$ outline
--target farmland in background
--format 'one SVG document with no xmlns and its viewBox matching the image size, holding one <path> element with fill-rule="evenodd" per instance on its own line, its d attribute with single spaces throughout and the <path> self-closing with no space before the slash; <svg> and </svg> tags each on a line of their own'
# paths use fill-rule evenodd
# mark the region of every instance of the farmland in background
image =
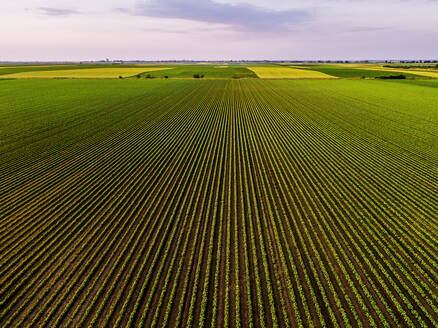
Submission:
<svg viewBox="0 0 438 328">
<path fill-rule="evenodd" d="M 346 65 L 338 64 L 312 64 L 308 65 L 304 65 L 304 68 L 309 70 L 321 72 L 329 75 L 341 78 L 374 78 L 383 76 L 387 76 L 400 74 L 400 72 L 395 70 L 387 69 L 383 68 L 382 65 L 366 64 L 344 64 Z M 411 71 L 404 71 L 403 73 L 406 77 L 411 79 L 420 78 L 425 78 Z M 298 65 L 293 67 L 299 67 Z"/>
<path fill-rule="evenodd" d="M 230 79 L 249 78 L 282 79 L 317 79 L 334 78 L 351 79 L 364 78 L 371 79 L 402 74 L 408 79 L 416 79 L 420 80 L 438 78 L 438 74 L 435 68 L 404 68 L 381 64 L 301 64 L 285 63 L 281 64 L 267 63 L 239 64 L 235 63 L 223 64 L 171 64 L 154 64 L 142 65 L 120 64 L 116 65 L 102 64 L 27 65 L 6 65 L 0 66 L 0 79 L 23 78 L 115 78 L 121 77 L 126 78 L 193 79 L 194 77 L 208 79 Z"/>
<path fill-rule="evenodd" d="M 412 69 L 390 68 L 384 67 L 382 68 L 380 67 L 376 67 L 378 68 L 371 68 L 369 69 L 376 70 L 383 70 L 387 72 L 404 73 L 402 74 L 409 75 L 414 75 L 418 76 L 427 77 L 438 78 L 438 72 L 434 69 L 422 69 L 418 68 Z"/>
<path fill-rule="evenodd" d="M 159 68 L 163 66 L 161 65 L 113 65 L 97 64 L 93 65 L 85 64 L 74 64 L 76 65 L 68 64 L 59 64 L 55 65 L 53 64 L 51 65 L 6 65 L 0 66 L 0 78 L 4 78 L 7 74 L 8 75 L 19 73 L 29 73 L 58 71 L 73 70 L 81 70 L 86 69 L 86 70 L 98 68 L 109 68 L 113 69 L 136 68 L 141 67 L 150 68 L 148 67 Z M 49 78 L 52 76 L 46 76 Z"/>
<path fill-rule="evenodd" d="M 59 70 L 37 71 L 15 73 L 2 76 L 8 78 L 108 78 L 129 77 L 150 71 L 164 70 L 168 70 L 168 67 L 149 67 L 151 68 L 143 67 L 127 67 L 119 66 L 121 67 L 116 67 L 76 69 Z"/>
<path fill-rule="evenodd" d="M 369 326 L 388 327 L 437 327 L 438 323 L 438 101 L 437 81 L 325 80 L 163 80 L 69 80 L 0 80 L 0 327 L 136 326 L 327 327 Z M 214 68 L 221 73 L 229 68 Z"/>
<path fill-rule="evenodd" d="M 136 77 L 138 74 L 142 78 L 150 77 L 153 78 L 165 78 L 163 77 L 184 79 L 191 78 L 195 75 L 205 78 L 221 79 L 240 78 L 257 78 L 257 75 L 246 67 L 241 65 L 214 65 L 210 64 L 202 65 L 185 65 L 181 64 L 173 65 L 108 65 L 103 64 L 99 65 L 42 65 L 0 66 L 0 78 L 93 78 L 101 78 Z"/>
<path fill-rule="evenodd" d="M 223 79 L 238 78 L 257 78 L 257 75 L 246 67 L 241 65 L 219 65 L 205 64 L 203 65 L 176 65 L 173 69 L 166 71 L 153 71 L 143 74 L 143 76 L 150 75 L 157 78 L 162 78 L 166 76 L 170 78 L 191 78 L 195 75 L 203 76 L 203 78 Z"/>
<path fill-rule="evenodd" d="M 334 78 L 334 77 L 321 72 L 315 70 L 301 69 L 290 67 L 274 66 L 270 67 L 260 66 L 249 66 L 248 68 L 257 74 L 258 78 L 281 79 L 285 78 L 298 79 L 311 79 L 309 78 L 321 79 Z"/>
</svg>

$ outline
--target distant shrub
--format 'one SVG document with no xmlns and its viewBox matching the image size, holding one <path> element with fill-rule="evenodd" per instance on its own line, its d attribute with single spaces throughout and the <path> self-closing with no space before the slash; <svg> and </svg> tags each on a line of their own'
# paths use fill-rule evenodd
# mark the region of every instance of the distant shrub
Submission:
<svg viewBox="0 0 438 328">
<path fill-rule="evenodd" d="M 402 74 L 398 75 L 391 75 L 385 76 L 375 77 L 378 79 L 406 79 L 406 76 Z"/>
<path fill-rule="evenodd" d="M 438 64 L 434 65 L 433 64 L 429 64 L 423 65 L 425 64 L 415 65 L 409 65 L 406 64 L 402 65 L 383 65 L 383 67 L 392 68 L 397 68 L 406 69 L 415 68 L 426 69 L 431 68 L 429 69 L 438 68 Z"/>
<path fill-rule="evenodd" d="M 164 76 L 165 79 L 169 79 L 168 78 L 167 74 L 166 76 Z"/>
<path fill-rule="evenodd" d="M 123 79 L 123 76 L 119 76 L 119 79 Z"/>
<path fill-rule="evenodd" d="M 135 77 L 140 78 L 142 76 L 139 74 Z"/>
<path fill-rule="evenodd" d="M 194 73 L 193 78 L 198 79 L 200 78 L 200 75 L 199 74 L 195 74 Z"/>
<path fill-rule="evenodd" d="M 149 74 L 147 74 L 146 77 L 148 79 L 152 79 L 155 77 Z"/>
</svg>

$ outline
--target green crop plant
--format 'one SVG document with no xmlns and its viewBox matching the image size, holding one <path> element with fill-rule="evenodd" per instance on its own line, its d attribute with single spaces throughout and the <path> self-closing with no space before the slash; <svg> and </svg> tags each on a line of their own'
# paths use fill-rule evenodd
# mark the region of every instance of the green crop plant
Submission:
<svg viewBox="0 0 438 328">
<path fill-rule="evenodd" d="M 324 76 L 321 72 L 341 78 L 304 80 L 260 79 L 244 65 L 171 65 L 121 66 L 143 70 L 122 79 L 4 79 L 0 91 L 0 321 L 2 327 L 52 326 L 163 327 L 351 327 L 432 327 L 438 325 L 438 193 L 438 122 L 436 82 L 409 72 L 405 81 L 372 78 L 395 73 L 378 65 L 286 65 L 253 64 L 257 69 Z M 53 74 L 57 71 L 86 74 L 110 66 L 28 66 L 0 68 L 7 74 Z M 203 79 L 193 79 L 194 74 L 204 75 Z"/>
</svg>

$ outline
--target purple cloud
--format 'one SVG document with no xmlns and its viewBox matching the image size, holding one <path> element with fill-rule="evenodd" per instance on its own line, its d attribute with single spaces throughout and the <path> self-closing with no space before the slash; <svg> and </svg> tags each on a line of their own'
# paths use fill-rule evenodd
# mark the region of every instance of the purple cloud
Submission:
<svg viewBox="0 0 438 328">
<path fill-rule="evenodd" d="M 153 0 L 145 4 L 139 4 L 131 13 L 135 15 L 139 15 L 151 17 L 184 19 L 203 22 L 229 25 L 238 30 L 249 31 L 278 32 L 284 30 L 289 30 L 294 23 L 301 22 L 310 18 L 311 16 L 309 12 L 304 10 L 291 10 L 275 11 L 262 8 L 248 4 L 238 4 L 234 5 L 230 4 L 217 3 L 211 0 L 195 1 L 197 0 Z"/>
<path fill-rule="evenodd" d="M 39 7 L 38 10 L 42 12 L 44 14 L 48 16 L 68 16 L 74 14 L 78 14 L 79 12 L 75 10 L 69 9 L 65 9 L 46 7 Z"/>
</svg>

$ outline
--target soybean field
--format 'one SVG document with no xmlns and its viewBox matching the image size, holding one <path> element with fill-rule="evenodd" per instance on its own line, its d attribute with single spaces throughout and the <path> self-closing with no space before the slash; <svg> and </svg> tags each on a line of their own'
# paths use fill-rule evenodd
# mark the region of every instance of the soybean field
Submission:
<svg viewBox="0 0 438 328">
<path fill-rule="evenodd" d="M 421 327 L 438 327 L 438 94 L 436 81 L 396 81 L 349 79 L 286 80 L 240 79 L 130 79 L 32 79 L 0 80 L 0 327 Z M 242 68 L 236 74 L 253 74 Z"/>
</svg>

